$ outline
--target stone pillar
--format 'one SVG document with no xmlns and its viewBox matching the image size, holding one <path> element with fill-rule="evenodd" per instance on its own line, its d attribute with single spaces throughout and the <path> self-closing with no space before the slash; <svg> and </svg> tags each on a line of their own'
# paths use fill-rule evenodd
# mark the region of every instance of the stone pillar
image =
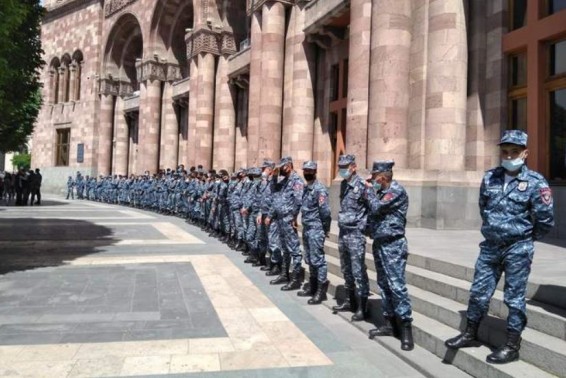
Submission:
<svg viewBox="0 0 566 378">
<path fill-rule="evenodd" d="M 467 41 L 464 5 L 462 0 L 456 1 L 431 1 L 429 5 L 428 24 L 427 68 L 426 95 L 425 144 L 425 170 L 438 170 L 459 171 L 465 168 L 464 160 L 465 154 L 466 129 Z"/>
<path fill-rule="evenodd" d="M 62 103 L 66 102 L 67 84 L 67 68 L 63 66 L 62 65 L 59 69 L 58 91 L 58 103 Z"/>
<path fill-rule="evenodd" d="M 187 151 L 188 121 L 188 115 L 187 111 L 188 103 L 188 98 L 181 98 L 177 100 L 176 99 L 175 103 L 178 126 L 178 155 L 178 164 L 184 164 L 186 169 L 188 170 L 187 161 Z"/>
<path fill-rule="evenodd" d="M 72 92 L 74 97 L 75 102 L 80 100 L 81 83 L 82 67 L 83 63 L 81 60 L 80 62 L 76 62 L 75 79 L 74 92 Z"/>
<path fill-rule="evenodd" d="M 138 161 L 137 168 L 139 173 L 146 171 L 150 171 L 150 173 L 157 173 L 159 165 L 159 147 L 160 127 L 161 105 L 161 81 L 154 78 L 147 78 L 140 84 L 140 103 L 139 130 Z"/>
<path fill-rule="evenodd" d="M 128 175 L 128 157 L 129 133 L 127 121 L 124 112 L 124 100 L 121 95 L 116 98 L 114 125 L 115 132 L 113 140 L 114 140 L 114 164 L 112 168 L 113 174 Z"/>
<path fill-rule="evenodd" d="M 247 112 L 248 112 L 249 88 L 239 88 L 237 92 L 237 108 L 238 106 L 237 126 L 235 132 L 235 169 L 247 166 L 248 162 L 248 156 L 249 152 L 248 147 L 250 141 L 247 137 L 248 133 Z"/>
<path fill-rule="evenodd" d="M 391 1 L 373 0 L 372 16 L 371 56 L 369 97 L 370 101 L 368 128 L 367 161 L 370 166 L 374 160 L 383 159 L 394 159 L 398 168 L 407 168 L 408 152 L 407 145 L 408 127 L 411 33 L 412 24 L 411 13 L 411 0 L 401 0 Z"/>
<path fill-rule="evenodd" d="M 212 167 L 231 171 L 234 169 L 236 120 L 235 103 L 236 90 L 229 85 L 227 56 L 219 56 L 218 67 L 216 77 L 216 94 L 214 124 L 214 138 L 213 161 Z"/>
<path fill-rule="evenodd" d="M 198 55 L 199 66 L 198 73 L 198 90 L 196 116 L 196 133 L 195 137 L 196 147 L 196 158 L 197 164 L 201 164 L 208 169 L 212 168 L 212 151 L 214 110 L 215 88 L 215 55 L 208 53 L 202 53 Z"/>
<path fill-rule="evenodd" d="M 196 147 L 197 143 L 196 138 L 198 94 L 198 80 L 199 74 L 198 57 L 196 56 L 190 60 L 190 86 L 188 112 L 188 129 L 187 152 L 187 160 L 188 166 L 197 166 L 196 155 Z"/>
<path fill-rule="evenodd" d="M 69 95 L 68 100 L 71 101 L 75 101 L 76 99 L 76 84 L 77 66 L 74 62 L 70 64 L 69 68 L 70 72 L 69 79 Z"/>
<path fill-rule="evenodd" d="M 114 108 L 115 103 L 113 94 L 107 93 L 101 95 L 98 135 L 98 160 L 97 169 L 98 175 L 109 175 L 111 172 L 113 130 Z"/>
<path fill-rule="evenodd" d="M 161 169 L 168 169 L 166 168 L 176 169 L 178 162 L 179 140 L 179 130 L 177 118 L 175 112 L 172 96 L 173 96 L 173 89 L 170 82 L 165 82 L 164 85 L 162 103 L 161 128 L 160 149 L 160 157 L 159 164 Z"/>
<path fill-rule="evenodd" d="M 366 167 L 368 117 L 370 54 L 371 26 L 371 0 L 351 0 L 351 12 L 349 52 L 348 97 L 346 136 L 346 153 L 357 155 L 357 164 L 361 169 Z"/>
<path fill-rule="evenodd" d="M 128 124 L 129 136 L 128 140 L 129 144 L 128 149 L 128 175 L 134 174 L 138 172 L 137 168 L 138 164 L 137 160 L 138 158 L 138 129 L 139 113 L 133 112 L 128 114 Z"/>
<path fill-rule="evenodd" d="M 49 71 L 49 104 L 54 104 L 57 102 L 58 74 L 57 70 L 53 68 L 52 67 Z"/>
<path fill-rule="evenodd" d="M 333 148 L 329 134 L 328 121 L 329 109 L 327 77 L 327 51 L 320 49 L 318 54 L 317 71 L 317 99 L 322 99 L 316 102 L 316 114 L 314 122 L 314 144 L 313 159 L 318 161 L 317 178 L 327 185 L 331 184 L 333 172 L 332 173 L 333 159 Z"/>
<path fill-rule="evenodd" d="M 408 168 L 413 169 L 424 169 L 425 139 L 425 108 L 426 90 L 427 62 L 426 58 L 427 54 L 428 11 L 428 1 L 418 2 L 412 0 L 412 37 L 410 53 L 410 88 L 409 110 L 408 151 L 409 155 Z"/>
<path fill-rule="evenodd" d="M 281 155 L 283 156 L 292 154 L 292 147 L 293 119 L 293 89 L 294 87 L 293 78 L 295 50 L 295 42 L 298 36 L 295 34 L 296 18 L 296 13 L 301 10 L 295 6 L 291 8 L 289 15 L 289 21 L 287 27 L 285 42 L 284 78 L 284 85 L 283 108 L 282 120 L 283 124 L 282 129 L 282 147 Z"/>
<path fill-rule="evenodd" d="M 316 60 L 315 47 L 313 44 L 306 41 L 306 37 L 303 31 L 305 24 L 305 16 L 304 5 L 298 5 L 294 7 L 295 14 L 294 41 L 292 48 L 292 52 L 294 56 L 293 62 L 292 91 L 291 95 L 292 99 L 292 118 L 291 131 L 289 136 L 290 140 L 290 155 L 293 156 L 297 168 L 301 167 L 304 161 L 311 160 L 313 156 L 315 104 L 314 95 L 314 87 L 316 71 Z"/>
<path fill-rule="evenodd" d="M 261 12 L 257 11 L 251 15 L 251 36 L 250 59 L 250 82 L 248 96 L 248 107 L 247 140 L 247 165 L 252 166 L 258 162 L 258 156 L 260 125 L 260 104 L 262 97 L 261 89 L 264 84 L 262 81 L 262 26 L 262 17 Z M 266 156 L 261 156 L 259 159 L 262 159 Z"/>
<path fill-rule="evenodd" d="M 283 93 L 284 58 L 285 36 L 285 6 L 279 2 L 268 2 L 262 6 L 262 37 L 261 80 L 260 122 L 259 145 L 257 155 L 251 157 L 255 164 L 263 157 L 270 157 L 277 160 L 281 155 L 281 137 Z M 250 162 L 250 155 L 247 160 Z"/>
</svg>

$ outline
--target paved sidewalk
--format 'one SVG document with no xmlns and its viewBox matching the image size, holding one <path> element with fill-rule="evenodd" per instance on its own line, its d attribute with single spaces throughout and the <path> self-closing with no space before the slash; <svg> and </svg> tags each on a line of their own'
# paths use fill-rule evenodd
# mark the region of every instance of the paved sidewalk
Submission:
<svg viewBox="0 0 566 378">
<path fill-rule="evenodd" d="M 98 376 L 170 375 L 195 373 L 199 376 L 244 377 L 369 377 L 422 377 L 420 373 L 323 306 L 309 306 L 304 299 L 271 286 L 261 272 L 244 264 L 242 256 L 179 219 L 128 208 L 83 201 L 67 201 L 46 197 L 41 207 L 0 207 L 0 375 L 60 377 Z M 440 360 L 431 360 L 442 372 L 446 371 Z"/>
</svg>

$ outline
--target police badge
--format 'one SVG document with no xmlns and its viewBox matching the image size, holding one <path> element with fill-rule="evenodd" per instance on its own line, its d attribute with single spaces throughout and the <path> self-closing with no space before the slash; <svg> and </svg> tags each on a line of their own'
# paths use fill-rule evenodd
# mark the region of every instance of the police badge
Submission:
<svg viewBox="0 0 566 378">
<path fill-rule="evenodd" d="M 528 186 L 528 182 L 526 181 L 521 181 L 518 185 L 518 187 L 517 187 L 519 191 L 523 192 L 527 190 Z"/>
</svg>

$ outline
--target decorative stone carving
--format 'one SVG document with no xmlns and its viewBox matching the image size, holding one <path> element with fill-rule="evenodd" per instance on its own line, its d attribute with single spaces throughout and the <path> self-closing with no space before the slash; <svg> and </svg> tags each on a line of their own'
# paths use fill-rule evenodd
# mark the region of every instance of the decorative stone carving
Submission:
<svg viewBox="0 0 566 378">
<path fill-rule="evenodd" d="M 185 39 L 187 46 L 187 58 L 190 59 L 201 53 L 210 53 L 214 55 L 231 55 L 237 52 L 236 43 L 232 32 L 223 30 L 217 31 L 209 30 L 204 28 L 193 32 L 188 33 Z"/>
<path fill-rule="evenodd" d="M 122 81 L 118 82 L 119 91 L 119 95 L 122 97 L 131 95 L 133 92 L 133 88 L 131 83 L 126 81 Z"/>
<path fill-rule="evenodd" d="M 280 2 L 286 5 L 292 6 L 293 5 L 297 2 L 302 2 L 299 0 L 253 0 L 249 2 L 248 15 L 254 12 L 262 7 L 265 3 L 274 2 Z"/>
<path fill-rule="evenodd" d="M 138 0 L 107 0 L 105 6 L 105 16 L 106 18 L 110 17 L 121 10 L 133 3 L 137 1 Z"/>
<path fill-rule="evenodd" d="M 99 79 L 99 94 L 104 95 L 115 95 L 115 96 L 119 94 L 119 83 L 115 81 L 110 77 L 106 78 L 103 78 Z"/>
<path fill-rule="evenodd" d="M 137 77 L 139 82 L 147 81 L 148 80 L 152 81 L 156 80 L 161 81 L 168 81 L 170 82 L 178 80 L 182 78 L 180 66 L 176 64 L 166 62 L 157 60 L 148 60 L 144 61 L 136 62 Z"/>
</svg>

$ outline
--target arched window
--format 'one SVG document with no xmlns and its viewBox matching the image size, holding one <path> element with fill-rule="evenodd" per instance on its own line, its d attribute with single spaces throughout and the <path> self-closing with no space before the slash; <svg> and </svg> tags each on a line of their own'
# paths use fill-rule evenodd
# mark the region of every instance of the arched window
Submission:
<svg viewBox="0 0 566 378">
<path fill-rule="evenodd" d="M 73 54 L 72 59 L 70 77 L 70 101 L 80 101 L 81 83 L 82 70 L 83 60 L 83 55 L 80 50 L 76 50 Z"/>
<path fill-rule="evenodd" d="M 58 103 L 58 98 L 59 76 L 59 71 L 60 63 L 59 59 L 56 57 L 51 60 L 49 67 L 49 80 L 48 103 L 53 104 Z"/>
<path fill-rule="evenodd" d="M 59 69 L 59 102 L 63 103 L 69 101 L 69 84 L 70 80 L 69 80 L 71 60 L 69 54 L 65 54 L 61 59 L 61 65 Z"/>
</svg>

